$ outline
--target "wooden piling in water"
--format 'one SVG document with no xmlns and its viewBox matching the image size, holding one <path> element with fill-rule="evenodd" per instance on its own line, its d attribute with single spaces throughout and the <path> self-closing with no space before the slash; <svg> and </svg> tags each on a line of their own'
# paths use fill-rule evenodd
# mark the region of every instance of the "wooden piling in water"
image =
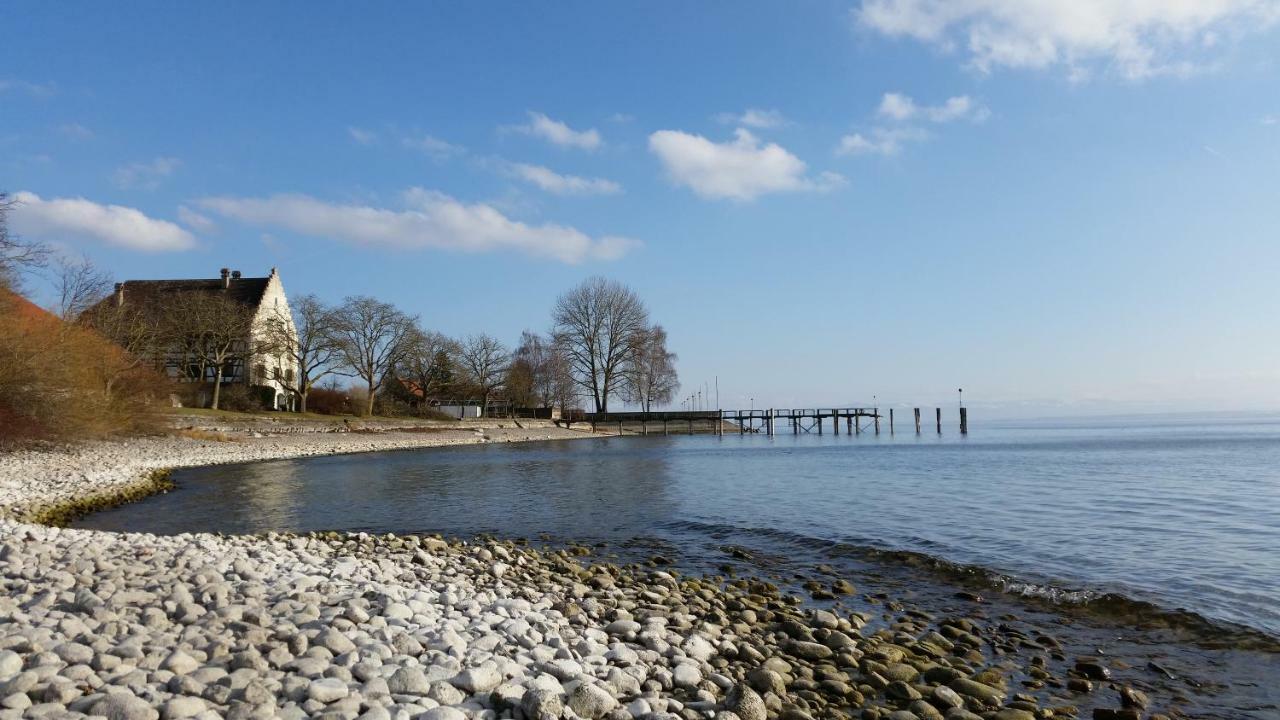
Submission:
<svg viewBox="0 0 1280 720">
<path fill-rule="evenodd" d="M 937 434 L 941 435 L 942 431 L 941 408 L 936 408 L 936 420 Z"/>
<path fill-rule="evenodd" d="M 874 418 L 875 434 L 878 435 L 880 434 L 880 416 L 878 412 L 878 407 L 873 409 Z"/>
<path fill-rule="evenodd" d="M 914 410 L 914 415 L 915 431 L 917 435 L 921 434 L 921 413 L 920 408 L 916 407 Z"/>
<path fill-rule="evenodd" d="M 960 434 L 967 434 L 967 408 L 961 407 L 960 410 Z"/>
<path fill-rule="evenodd" d="M 889 411 L 889 430 L 891 435 L 895 434 L 894 433 L 894 409 L 891 408 Z"/>
</svg>

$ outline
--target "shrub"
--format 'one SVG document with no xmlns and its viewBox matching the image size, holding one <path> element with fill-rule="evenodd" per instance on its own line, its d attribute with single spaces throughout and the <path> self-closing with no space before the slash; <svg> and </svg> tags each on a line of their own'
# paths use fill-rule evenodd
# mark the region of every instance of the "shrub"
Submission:
<svg viewBox="0 0 1280 720">
<path fill-rule="evenodd" d="M 347 415 L 355 413 L 355 407 L 349 394 L 343 390 L 324 388 L 313 388 L 308 395 L 307 408 L 309 412 L 328 415 Z"/>
<path fill-rule="evenodd" d="M 0 289 L 0 444 L 12 445 L 44 440 L 57 441 L 154 431 L 159 428 L 156 388 L 165 386 L 158 374 L 142 366 L 105 338 L 82 327 L 66 324 L 13 293 Z"/>
</svg>

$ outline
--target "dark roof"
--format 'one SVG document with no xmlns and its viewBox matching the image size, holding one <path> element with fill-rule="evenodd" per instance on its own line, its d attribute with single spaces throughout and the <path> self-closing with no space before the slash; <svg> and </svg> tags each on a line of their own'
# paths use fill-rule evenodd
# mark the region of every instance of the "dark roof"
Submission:
<svg viewBox="0 0 1280 720">
<path fill-rule="evenodd" d="M 225 293 L 227 297 L 256 309 L 260 304 L 269 281 L 270 277 L 252 278 L 229 278 L 227 288 L 223 288 L 223 279 L 155 280 L 131 280 L 123 283 L 124 299 L 125 304 L 141 300 L 145 301 L 163 295 L 192 292 Z"/>
</svg>

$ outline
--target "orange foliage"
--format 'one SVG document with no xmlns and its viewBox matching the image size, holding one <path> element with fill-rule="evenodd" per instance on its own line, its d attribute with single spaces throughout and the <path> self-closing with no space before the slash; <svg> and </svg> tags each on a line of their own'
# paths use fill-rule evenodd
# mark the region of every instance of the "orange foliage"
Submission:
<svg viewBox="0 0 1280 720">
<path fill-rule="evenodd" d="M 154 394 L 165 390 L 164 380 L 150 370 L 137 368 L 119 347 L 89 329 L 65 323 L 12 292 L 0 287 L 0 446 L 39 441 L 60 441 L 148 431 L 158 426 L 153 408 Z"/>
</svg>

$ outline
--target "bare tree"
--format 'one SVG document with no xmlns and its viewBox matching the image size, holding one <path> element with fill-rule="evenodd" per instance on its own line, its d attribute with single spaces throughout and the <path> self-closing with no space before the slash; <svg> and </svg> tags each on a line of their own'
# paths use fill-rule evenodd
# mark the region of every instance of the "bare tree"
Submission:
<svg viewBox="0 0 1280 720">
<path fill-rule="evenodd" d="M 462 342 L 460 350 L 460 358 L 465 377 L 481 396 L 482 405 L 481 414 L 486 414 L 490 398 L 496 390 L 501 387 L 510 357 L 508 350 L 499 340 L 485 334 L 471 335 Z"/>
<path fill-rule="evenodd" d="M 291 303 L 291 315 L 278 311 L 266 319 L 262 334 L 264 349 L 282 355 L 292 367 L 273 369 L 274 379 L 299 399 L 298 412 L 307 412 L 307 397 L 318 381 L 337 371 L 336 362 L 339 356 L 339 346 L 333 335 L 334 318 L 332 309 L 325 305 L 312 293 L 294 299 Z"/>
<path fill-rule="evenodd" d="M 557 407 L 567 409 L 575 402 L 577 390 L 568 356 L 563 346 L 551 338 L 531 331 L 523 331 L 519 345 L 513 354 L 505 390 L 508 397 L 518 404 L 542 407 Z"/>
<path fill-rule="evenodd" d="M 395 374 L 398 379 L 412 384 L 414 388 L 406 388 L 415 399 L 421 395 L 420 411 L 425 414 L 430 400 L 448 391 L 453 382 L 455 360 L 460 350 L 457 342 L 438 332 L 428 331 L 415 326 L 406 339 L 405 350 L 395 367 Z"/>
<path fill-rule="evenodd" d="M 557 344 L 565 349 L 577 383 L 592 397 L 597 412 L 607 412 L 609 395 L 621 389 L 625 378 L 622 371 L 635 349 L 637 336 L 648 327 L 648 313 L 643 303 L 633 290 L 617 282 L 594 276 L 557 299 L 553 313 L 554 333 Z"/>
<path fill-rule="evenodd" d="M 342 363 L 351 375 L 364 380 L 366 387 L 365 415 L 372 415 L 375 398 L 390 370 L 400 358 L 405 349 L 406 340 L 413 328 L 416 319 L 407 315 L 390 304 L 365 296 L 347 297 L 334 314 L 332 332 Z"/>
<path fill-rule="evenodd" d="M 0 192 L 0 287 L 11 287 L 16 285 L 20 274 L 44 266 L 47 262 L 50 252 L 47 246 L 37 243 L 24 241 L 15 233 L 10 230 L 8 224 L 8 214 L 19 202 L 6 193 Z"/>
<path fill-rule="evenodd" d="M 190 379 L 213 384 L 211 407 L 218 410 L 222 383 L 227 379 L 243 381 L 252 350 L 249 340 L 253 324 L 253 312 L 245 305 L 225 295 L 194 292 L 185 292 L 166 297 L 164 305 L 164 332 L 167 347 L 172 349 L 168 362 L 178 363 L 181 371 Z"/>
<path fill-rule="evenodd" d="M 54 267 L 54 284 L 59 296 L 56 314 L 66 322 L 74 321 L 109 293 L 112 286 L 112 279 L 110 274 L 96 266 L 86 255 L 75 259 L 59 258 Z"/>
<path fill-rule="evenodd" d="M 675 365 L 677 355 L 669 351 L 666 346 L 667 336 L 665 329 L 660 325 L 656 325 L 637 335 L 635 348 L 624 369 L 626 400 L 639 404 L 645 412 L 649 412 L 655 402 L 660 405 L 670 402 L 680 385 Z"/>
<path fill-rule="evenodd" d="M 573 366 L 567 350 L 562 344 L 553 341 L 548 347 L 548 354 L 543 368 L 542 381 L 539 385 L 543 405 L 560 407 L 563 412 L 576 407 L 580 396 L 580 387 L 574 377 Z"/>
<path fill-rule="evenodd" d="M 168 348 L 166 344 L 172 341 L 172 336 L 167 333 L 171 320 L 159 313 L 159 308 L 145 303 L 120 304 L 109 299 L 88 308 L 78 316 L 79 323 L 87 326 L 108 339 L 123 350 L 121 357 L 110 363 L 116 372 L 104 373 L 105 389 L 109 394 L 120 378 L 136 373 L 137 369 L 149 365 L 158 370 L 162 369 Z"/>
</svg>

